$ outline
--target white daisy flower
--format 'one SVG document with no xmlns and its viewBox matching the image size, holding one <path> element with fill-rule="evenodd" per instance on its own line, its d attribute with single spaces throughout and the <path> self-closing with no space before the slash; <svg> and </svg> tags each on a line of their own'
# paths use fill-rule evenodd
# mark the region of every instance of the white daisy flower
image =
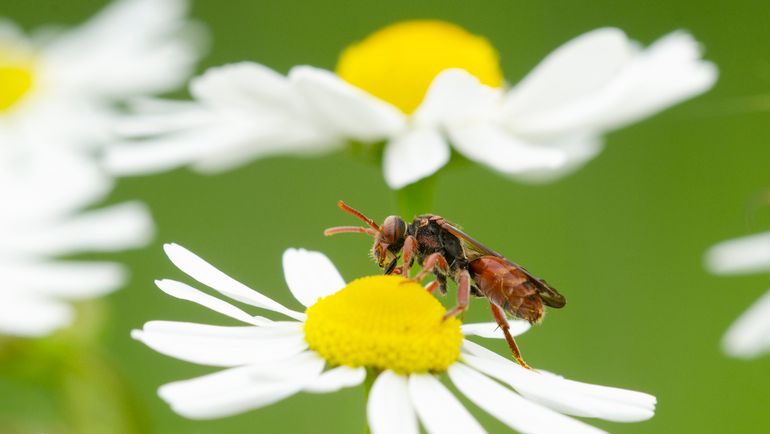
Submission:
<svg viewBox="0 0 770 434">
<path fill-rule="evenodd" d="M 645 49 L 616 28 L 603 28 L 581 35 L 555 50 L 514 87 L 506 85 L 496 51 L 487 40 L 454 25 L 439 21 L 407 21 L 387 27 L 346 49 L 340 57 L 335 73 L 310 66 L 296 66 L 285 76 L 257 63 L 245 62 L 211 69 L 191 83 L 192 102 L 150 101 L 137 107 L 138 115 L 121 128 L 131 139 L 110 151 L 106 164 L 117 174 L 141 174 L 186 165 L 202 171 L 217 171 L 232 168 L 259 157 L 281 154 L 311 155 L 338 149 L 349 142 L 384 143 L 383 170 L 388 185 L 396 190 L 433 174 L 450 160 L 450 144 L 459 154 L 507 175 L 532 179 L 550 179 L 575 169 L 601 152 L 603 133 L 637 121 L 709 89 L 717 78 L 716 66 L 700 59 L 702 49 L 687 32 L 672 32 Z"/>
<path fill-rule="evenodd" d="M 346 284 L 329 259 L 321 253 L 289 248 L 282 256 L 285 279 L 294 297 L 308 309 L 304 312 L 292 310 L 240 283 L 181 246 L 169 243 L 164 249 L 173 263 L 189 276 L 231 300 L 286 316 L 289 320 L 274 321 L 261 316 L 255 316 L 218 297 L 214 297 L 184 283 L 172 280 L 157 280 L 158 287 L 171 296 L 191 301 L 248 325 L 244 326 L 219 326 L 173 321 L 151 321 L 131 335 L 159 352 L 191 363 L 227 368 L 211 374 L 162 386 L 158 394 L 180 415 L 198 420 L 228 416 L 268 405 L 300 392 L 326 393 L 363 383 L 368 372 L 376 373 L 367 404 L 368 423 L 373 433 L 418 433 L 420 424 L 429 433 L 465 432 L 472 433 L 485 431 L 472 415 L 438 379 L 438 375 L 445 372 L 460 392 L 476 405 L 515 430 L 528 433 L 595 433 L 601 430 L 565 415 L 629 422 L 645 420 L 653 416 L 656 398 L 643 393 L 576 382 L 549 373 L 532 371 L 463 338 L 463 334 L 497 338 L 494 323 L 461 325 L 455 317 L 442 322 L 446 309 L 420 285 L 397 276 L 376 276 L 359 279 Z M 512 332 L 519 334 L 530 328 L 526 322 L 511 320 Z"/>
<path fill-rule="evenodd" d="M 103 262 L 53 259 L 57 256 L 96 251 L 115 251 L 144 245 L 149 241 L 153 231 L 152 221 L 146 208 L 142 204 L 131 202 L 85 211 L 81 209 L 106 196 L 110 189 L 110 179 L 94 168 L 93 163 L 70 152 L 61 152 L 53 149 L 38 155 L 0 154 L 0 200 L 3 210 L 0 214 L 0 335 L 34 337 L 46 335 L 73 322 L 74 309 L 68 301 L 95 297 L 119 288 L 126 279 L 125 270 L 118 264 Z"/>
<path fill-rule="evenodd" d="M 707 268 L 717 274 L 738 274 L 764 272 L 770 271 L 770 232 L 765 232 L 731 240 L 725 241 L 714 246 L 708 251 L 705 258 Z M 749 358 L 755 357 L 770 351 L 770 291 L 763 296 L 731 325 L 723 338 L 723 350 L 734 357 Z"/>
<path fill-rule="evenodd" d="M 190 74 L 199 55 L 190 38 L 183 34 L 190 27 L 185 18 L 186 0 L 118 0 L 79 27 L 64 31 L 42 30 L 30 38 L 11 22 L 0 17 L 0 146 L 18 146 L 22 150 L 41 146 L 87 148 L 106 143 L 114 138 L 115 123 L 121 115 L 115 105 L 128 97 L 152 94 L 177 88 Z"/>
</svg>

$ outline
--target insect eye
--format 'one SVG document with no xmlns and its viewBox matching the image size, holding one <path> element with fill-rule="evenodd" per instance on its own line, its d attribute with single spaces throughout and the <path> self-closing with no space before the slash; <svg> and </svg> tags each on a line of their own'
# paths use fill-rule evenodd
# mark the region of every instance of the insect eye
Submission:
<svg viewBox="0 0 770 434">
<path fill-rule="evenodd" d="M 406 222 L 398 216 L 388 216 L 383 223 L 382 231 L 383 239 L 389 244 L 399 244 L 399 241 L 403 240 L 406 229 Z"/>
</svg>

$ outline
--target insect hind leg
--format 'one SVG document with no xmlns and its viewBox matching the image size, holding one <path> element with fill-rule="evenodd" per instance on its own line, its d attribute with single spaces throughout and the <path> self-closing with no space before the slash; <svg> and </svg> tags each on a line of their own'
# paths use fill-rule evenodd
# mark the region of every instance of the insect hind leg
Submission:
<svg viewBox="0 0 770 434">
<path fill-rule="evenodd" d="M 494 317 L 498 325 L 503 332 L 507 343 L 512 352 L 513 357 L 518 364 L 527 369 L 532 370 L 532 369 L 523 359 L 520 351 L 509 329 L 510 327 L 503 310 L 495 304 L 490 302 L 490 307 Z"/>
</svg>

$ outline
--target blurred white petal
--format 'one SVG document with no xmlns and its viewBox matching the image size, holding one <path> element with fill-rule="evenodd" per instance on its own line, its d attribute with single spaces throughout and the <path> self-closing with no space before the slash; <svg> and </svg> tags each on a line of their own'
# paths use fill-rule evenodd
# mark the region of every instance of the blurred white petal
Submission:
<svg viewBox="0 0 770 434">
<path fill-rule="evenodd" d="M 297 66 L 290 71 L 289 79 L 312 107 L 316 116 L 324 123 L 328 124 L 343 137 L 368 142 L 383 140 L 396 134 L 405 126 L 405 116 L 395 107 L 344 81 L 333 73 L 325 70 L 308 66 Z"/>
<path fill-rule="evenodd" d="M 122 285 L 126 277 L 126 273 L 123 267 L 117 264 L 108 263 L 77 261 L 48 261 L 14 260 L 0 259 L 0 293 L 21 293 L 26 294 L 33 293 L 38 295 L 69 299 L 78 299 L 97 296 L 113 291 Z"/>
<path fill-rule="evenodd" d="M 731 325 L 723 338 L 722 344 L 725 352 L 734 357 L 751 358 L 761 355 L 770 351 L 770 292 L 767 292 L 758 300 Z"/>
<path fill-rule="evenodd" d="M 718 274 L 750 273 L 770 271 L 770 232 L 764 232 L 722 242 L 714 246 L 707 252 L 705 257 L 706 267 L 711 271 Z"/>
<path fill-rule="evenodd" d="M 118 97 L 167 91 L 179 86 L 189 75 L 200 53 L 196 46 L 201 42 L 200 29 L 190 28 L 185 18 L 187 2 L 183 0 L 120 0 L 112 3 L 87 22 L 53 40 L 46 48 L 42 59 L 53 75 L 52 80 L 66 82 L 68 86 L 102 96 Z M 199 34 L 192 34 L 195 29 Z"/>
<path fill-rule="evenodd" d="M 415 411 L 411 402 L 409 388 L 406 377 L 395 373 L 387 369 L 378 375 L 371 388 L 367 405 L 367 418 L 372 434 L 419 434 L 419 428 Z"/>
<path fill-rule="evenodd" d="M 447 163 L 450 158 L 450 151 L 449 146 L 441 135 L 434 129 L 423 128 L 425 129 L 413 129 L 390 141 L 385 148 L 383 158 L 383 169 L 386 182 L 392 189 L 398 189 L 432 175 Z"/>
<path fill-rule="evenodd" d="M 647 49 L 641 50 L 618 29 L 599 29 L 576 38 L 558 49 L 511 91 L 502 116 L 511 130 L 526 137 L 553 137 L 566 134 L 597 133 L 617 128 L 651 115 L 672 105 L 704 92 L 714 84 L 717 74 L 714 64 L 700 60 L 700 47 L 688 33 L 675 32 L 662 38 Z"/>
<path fill-rule="evenodd" d="M 502 98 L 502 90 L 489 87 L 480 83 L 478 79 L 463 69 L 449 69 L 440 73 L 432 82 L 423 101 L 413 114 L 414 123 L 419 127 L 445 125 L 456 123 L 465 124 L 488 118 L 498 107 Z"/>
<path fill-rule="evenodd" d="M 66 303 L 50 299 L 9 295 L 0 294 L 0 334 L 25 337 L 41 337 L 49 334 L 58 329 L 68 325 L 73 321 L 74 315 L 73 308 Z"/>
<path fill-rule="evenodd" d="M 290 290 L 296 299 L 305 307 L 309 307 L 318 301 L 318 299 L 332 294 L 345 287 L 345 282 L 329 258 L 322 253 L 303 249 L 287 249 L 283 255 L 283 269 L 285 279 Z"/>
<path fill-rule="evenodd" d="M 554 170 L 563 167 L 567 162 L 567 155 L 558 149 L 524 141 L 497 125 L 490 123 L 479 123 L 463 126 L 449 126 L 449 136 L 453 145 L 458 151 L 471 160 L 487 165 L 500 172 L 511 175 L 538 170 Z"/>
<path fill-rule="evenodd" d="M 17 254 L 42 254 L 51 255 L 68 254 L 89 251 L 116 251 L 144 246 L 151 240 L 154 232 L 154 225 L 146 206 L 138 202 L 130 202 L 81 213 L 58 222 L 41 225 L 34 224 L 30 227 L 10 227 L 0 224 L 0 252 L 12 255 Z"/>
</svg>

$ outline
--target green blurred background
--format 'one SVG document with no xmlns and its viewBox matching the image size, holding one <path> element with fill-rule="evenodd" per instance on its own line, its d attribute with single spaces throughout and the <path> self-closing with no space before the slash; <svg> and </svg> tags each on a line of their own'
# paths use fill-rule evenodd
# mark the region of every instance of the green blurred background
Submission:
<svg viewBox="0 0 770 434">
<path fill-rule="evenodd" d="M 635 424 L 595 423 L 617 433 L 770 432 L 770 356 L 752 361 L 733 360 L 720 353 L 719 342 L 727 326 L 770 286 L 766 275 L 715 278 L 702 269 L 702 252 L 719 240 L 768 229 L 770 210 L 752 204 L 770 185 L 770 27 L 768 2 L 640 1 L 450 1 L 438 2 L 390 1 L 196 1 L 191 15 L 209 26 L 212 47 L 199 68 L 252 59 L 284 72 L 297 63 L 333 68 L 341 48 L 388 23 L 411 18 L 443 18 L 489 38 L 499 50 L 507 80 L 515 83 L 549 52 L 570 38 L 597 27 L 616 26 L 646 44 L 674 29 L 688 29 L 706 48 L 705 57 L 719 65 L 720 79 L 712 92 L 609 136 L 607 150 L 580 172 L 550 185 L 519 185 L 472 163 L 439 174 L 433 211 L 461 224 L 473 235 L 552 282 L 570 300 L 566 309 L 549 311 L 545 323 L 518 339 L 530 364 L 574 379 L 644 391 L 658 396 L 658 411 L 651 421 Z M 159 231 L 153 246 L 109 257 L 126 263 L 134 273 L 127 287 L 99 302 L 84 305 L 79 328 L 40 342 L 14 343 L 18 358 L 7 356 L 0 367 L 0 432 L 197 433 L 301 432 L 358 433 L 365 427 L 362 387 L 327 395 L 301 394 L 264 409 L 216 421 L 189 421 L 174 414 L 154 393 L 160 384 L 214 371 L 162 356 L 129 338 L 129 331 L 154 318 L 228 324 L 221 316 L 162 294 L 152 283 L 154 278 L 182 276 L 162 253 L 161 243 L 173 241 L 186 246 L 233 276 L 284 303 L 299 308 L 285 287 L 280 264 L 284 248 L 298 246 L 327 252 L 347 279 L 378 272 L 366 254 L 370 241 L 361 236 L 322 237 L 324 227 L 353 222 L 334 205 L 342 198 L 379 220 L 398 211 L 395 195 L 387 189 L 377 166 L 342 153 L 314 159 L 270 158 L 222 175 L 204 176 L 181 170 L 162 175 L 121 180 L 109 202 L 140 198 L 152 207 Z M 105 1 L 1 0 L 0 12 L 28 28 L 50 23 L 77 24 L 104 5 Z M 486 305 L 476 299 L 465 320 L 490 321 Z M 471 406 L 487 429 L 502 433 L 504 427 Z M 96 333 L 96 344 L 65 344 L 85 334 Z M 504 341 L 484 342 L 505 354 Z M 73 418 L 93 418 L 94 422 L 73 422 Z M 454 304 L 454 291 L 444 301 Z M 128 405 L 119 396 L 129 392 Z"/>
</svg>

